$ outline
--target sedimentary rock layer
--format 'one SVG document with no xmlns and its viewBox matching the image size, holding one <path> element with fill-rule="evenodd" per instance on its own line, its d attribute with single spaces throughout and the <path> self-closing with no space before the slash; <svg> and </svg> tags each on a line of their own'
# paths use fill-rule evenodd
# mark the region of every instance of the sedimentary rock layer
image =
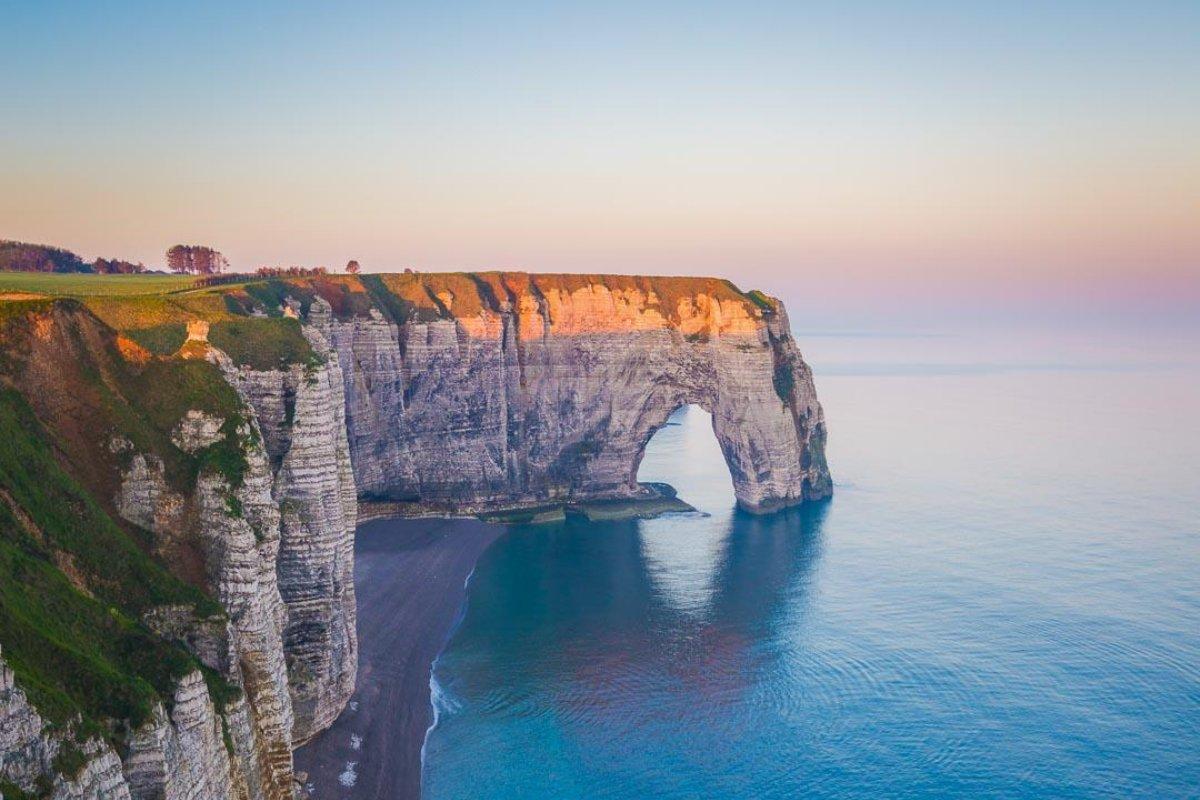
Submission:
<svg viewBox="0 0 1200 800">
<path fill-rule="evenodd" d="M 56 758 L 64 747 L 63 739 L 40 715 L 14 680 L 13 672 L 0 656 L 0 778 L 16 786 L 28 789 L 35 787 L 53 800 L 131 800 L 131 794 L 122 771 L 122 763 L 116 752 L 108 745 L 92 740 L 82 748 L 82 766 L 71 776 L 60 775 L 55 768 Z"/>
<path fill-rule="evenodd" d="M 761 294 L 745 295 L 723 280 L 529 275 L 518 273 L 490 273 L 470 276 L 416 275 L 384 276 L 384 288 L 405 302 L 385 313 L 337 318 L 319 299 L 309 312 L 309 323 L 323 331 L 338 352 L 344 369 L 350 447 L 360 494 L 409 503 L 415 508 L 472 509 L 582 498 L 638 495 L 637 469 L 649 438 L 679 406 L 693 402 L 710 411 L 741 507 L 761 512 L 829 495 L 831 486 L 824 456 L 825 425 L 810 373 L 794 342 L 782 304 Z"/>
<path fill-rule="evenodd" d="M 225 373 L 264 424 L 264 440 L 272 462 L 277 465 L 273 496 L 279 508 L 280 545 L 276 567 L 280 591 L 288 612 L 284 633 L 284 648 L 292 664 L 290 688 L 295 719 L 293 742 L 299 744 L 330 725 L 353 693 L 357 663 L 353 562 L 353 538 L 356 521 L 357 499 L 346 433 L 343 380 L 338 358 L 318 331 L 306 331 L 323 363 L 263 371 L 229 365 Z"/>
<path fill-rule="evenodd" d="M 21 393 L 72 473 L 113 518 L 153 556 L 159 574 L 204 590 L 220 607 L 200 614 L 202 604 L 176 586 L 174 600 L 132 601 L 122 609 L 192 664 L 157 689 L 160 702 L 116 738 L 80 720 L 47 722 L 0 659 L 0 784 L 61 798 L 285 800 L 296 795 L 291 749 L 332 725 L 354 690 L 358 653 L 352 555 L 358 496 L 389 500 L 410 512 L 458 513 L 642 495 L 636 474 L 646 443 L 677 407 L 693 402 L 710 411 L 740 506 L 759 513 L 829 495 L 831 486 L 824 456 L 823 412 L 779 301 L 718 280 L 483 273 L 273 280 L 255 290 L 215 288 L 219 312 L 200 298 L 176 303 L 168 315 L 182 308 L 187 335 L 156 356 L 73 300 L 31 306 L 17 336 L 7 328 L 0 389 Z M 6 491 L 0 501 L 24 530 L 10 540 L 49 559 L 80 594 L 94 602 L 93 587 L 124 595 L 38 529 L 38 520 Z M 127 310 L 101 304 L 117 326 Z"/>
</svg>

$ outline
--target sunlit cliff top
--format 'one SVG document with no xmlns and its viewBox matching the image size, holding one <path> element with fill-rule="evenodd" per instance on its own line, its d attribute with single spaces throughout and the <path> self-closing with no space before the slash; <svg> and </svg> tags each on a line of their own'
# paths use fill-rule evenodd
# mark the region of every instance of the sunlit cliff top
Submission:
<svg viewBox="0 0 1200 800">
<path fill-rule="evenodd" d="M 283 317 L 291 306 L 306 311 L 318 296 L 329 304 L 335 317 L 341 319 L 379 315 L 396 323 L 429 322 L 441 319 L 467 320 L 510 312 L 519 314 L 536 309 L 553 325 L 569 327 L 570 308 L 587 307 L 575 325 L 594 325 L 602 315 L 636 314 L 641 325 L 658 315 L 664 326 L 677 327 L 689 317 L 704 316 L 713 305 L 721 307 L 725 318 L 757 319 L 776 308 L 776 300 L 758 291 L 743 292 L 730 281 L 716 278 L 586 274 L 546 274 L 495 271 L 439 273 L 410 272 L 345 275 L 260 276 L 227 274 L 214 284 L 187 276 L 149 275 L 124 276 L 27 273 L 0 273 L 0 302 L 26 302 L 64 297 L 79 300 L 101 319 L 117 330 L 135 330 L 196 320 L 218 323 L 242 317 Z"/>
</svg>

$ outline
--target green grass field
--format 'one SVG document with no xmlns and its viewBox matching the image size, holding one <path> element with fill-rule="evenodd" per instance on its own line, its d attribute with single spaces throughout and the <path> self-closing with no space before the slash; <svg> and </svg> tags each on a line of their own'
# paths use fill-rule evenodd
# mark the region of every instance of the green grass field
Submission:
<svg viewBox="0 0 1200 800">
<path fill-rule="evenodd" d="M 14 272 L 0 272 L 0 292 L 25 292 L 77 298 L 104 296 L 125 296 L 154 295 L 187 289 L 193 285 L 196 277 L 184 275 L 109 275 Z"/>
<path fill-rule="evenodd" d="M 275 316 L 267 318 L 247 318 L 250 311 L 229 302 L 231 291 L 244 293 L 245 282 L 190 290 L 196 279 L 190 276 L 160 275 L 123 276 L 0 272 L 0 318 L 6 306 L 19 310 L 30 303 L 47 301 L 10 298 L 16 302 L 3 303 L 5 293 L 24 293 L 77 300 L 111 328 L 125 333 L 156 356 L 169 356 L 176 352 L 186 339 L 185 322 L 198 319 L 211 323 L 210 340 L 238 363 L 268 370 L 294 363 L 314 365 L 320 361 L 301 332 L 299 322 L 278 315 L 278 298 L 257 290 L 255 295 L 274 302 Z M 265 287 L 267 282 L 247 276 L 252 286 Z"/>
</svg>

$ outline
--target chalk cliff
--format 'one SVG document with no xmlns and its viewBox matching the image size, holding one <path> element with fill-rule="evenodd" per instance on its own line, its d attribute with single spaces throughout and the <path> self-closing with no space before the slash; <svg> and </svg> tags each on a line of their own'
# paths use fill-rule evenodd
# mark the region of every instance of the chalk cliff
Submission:
<svg viewBox="0 0 1200 800">
<path fill-rule="evenodd" d="M 353 690 L 357 658 L 351 573 L 356 501 L 345 442 L 338 363 L 312 352 L 283 431 L 274 426 L 271 452 L 243 383 L 254 376 L 206 341 L 202 326 L 171 359 L 155 360 L 73 303 L 59 302 L 32 311 L 9 330 L 7 376 L 44 429 L 39 441 L 71 443 L 62 461 L 174 577 L 205 590 L 218 604 L 208 609 L 147 562 L 115 586 L 99 567 L 100 555 L 77 543 L 53 541 L 38 519 L 48 513 L 35 494 L 0 492 L 6 510 L 23 524 L 0 538 L 0 557 L 9 544 L 45 551 L 56 564 L 67 564 L 79 594 L 63 598 L 87 613 L 104 588 L 136 636 L 159 636 L 170 671 L 122 647 L 102 655 L 139 687 L 152 681 L 160 699 L 112 728 L 105 720 L 110 704 L 66 675 L 61 708 L 47 718 L 19 690 L 21 668 L 9 692 L 0 691 L 0 715 L 19 720 L 20 740 L 5 745 L 0 767 L 0 792 L 48 793 L 55 797 L 99 797 L 277 800 L 296 796 L 291 749 L 332 722 Z M 58 642 L 24 641 L 24 610 L 4 600 L 0 621 L 20 648 L 18 664 L 33 683 L 58 682 L 52 673 Z M 170 585 L 152 597 L 130 598 L 140 583 L 158 580 Z M 0 466 L 19 490 L 25 465 L 15 459 Z M 112 522 L 97 508 L 106 536 L 127 545 Z M 50 459 L 29 471 L 55 469 Z"/>
<path fill-rule="evenodd" d="M 291 690 L 295 721 L 293 742 L 299 744 L 333 723 L 354 690 L 357 652 L 353 574 L 353 538 L 357 515 L 357 497 L 346 434 L 344 388 L 339 359 L 317 331 L 307 330 L 310 343 L 323 362 L 320 366 L 294 364 L 286 369 L 258 370 L 221 358 L 227 377 L 265 425 L 265 447 L 276 468 L 274 498 L 279 507 L 281 545 L 275 567 L 287 613 L 283 645 L 293 664 Z"/>
<path fill-rule="evenodd" d="M 0 303 L 0 436 L 18 442 L 0 457 L 0 613 L 0 797 L 281 800 L 297 796 L 291 750 L 333 723 L 354 690 L 357 659 L 352 547 L 360 496 L 415 513 L 467 513 L 647 494 L 635 479 L 645 445 L 676 407 L 693 402 L 710 411 L 741 507 L 761 513 L 829 495 L 823 412 L 779 301 L 711 279 L 480 273 L 271 279 L 183 295 L 160 304 L 101 298 L 85 303 L 43 297 Z"/>
<path fill-rule="evenodd" d="M 782 304 L 761 294 L 744 294 L 723 280 L 485 273 L 476 275 L 391 275 L 380 277 L 377 295 L 398 299 L 369 314 L 338 317 L 318 297 L 308 318 L 334 345 L 347 372 L 346 405 L 351 453 L 360 493 L 432 510 L 474 509 L 600 497 L 637 496 L 645 491 L 635 480 L 646 443 L 677 407 L 692 402 L 710 411 L 741 507 L 757 513 L 827 496 L 831 487 L 824 456 L 825 425 L 809 370 L 793 341 Z"/>
</svg>

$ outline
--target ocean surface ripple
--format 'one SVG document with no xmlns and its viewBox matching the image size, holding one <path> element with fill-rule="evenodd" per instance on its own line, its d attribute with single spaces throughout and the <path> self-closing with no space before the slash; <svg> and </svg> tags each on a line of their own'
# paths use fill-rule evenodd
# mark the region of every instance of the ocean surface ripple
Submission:
<svg viewBox="0 0 1200 800">
<path fill-rule="evenodd" d="M 644 521 L 514 527 L 485 554 L 474 574 L 463 621 L 435 666 L 437 722 L 427 741 L 423 791 L 429 800 L 545 798 L 1187 797 L 1200 796 L 1200 437 L 1193 416 L 1200 403 L 1200 369 L 1177 348 L 1095 341 L 1031 345 L 1011 338 L 989 350 L 962 338 L 894 339 L 817 337 L 808 345 L 829 420 L 836 497 L 830 503 L 760 518 L 735 512 L 726 469 L 703 410 L 683 409 L 655 436 L 642 467 L 641 478 L 668 481 L 703 512 Z M 1046 352 L 1036 368 L 1020 369 L 1024 352 Z"/>
</svg>

